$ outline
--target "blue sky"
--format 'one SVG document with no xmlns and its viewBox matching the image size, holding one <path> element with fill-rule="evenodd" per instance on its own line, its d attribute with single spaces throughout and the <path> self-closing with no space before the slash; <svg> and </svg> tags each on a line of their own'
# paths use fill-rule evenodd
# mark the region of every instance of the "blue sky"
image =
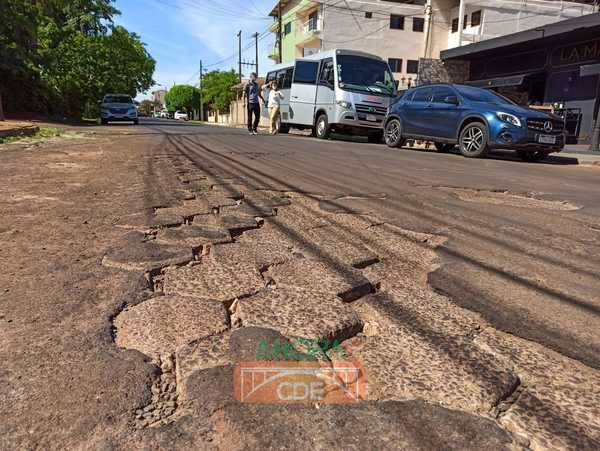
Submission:
<svg viewBox="0 0 600 451">
<path fill-rule="evenodd" d="M 256 32 L 264 33 L 273 20 L 267 16 L 277 0 L 117 0 L 115 4 L 122 14 L 116 18 L 116 22 L 139 35 L 157 64 L 154 78 L 159 86 L 171 87 L 175 83 L 198 84 L 199 64 L 201 59 L 208 70 L 223 69 L 221 70 L 237 69 L 238 31 L 242 30 L 242 48 L 250 47 L 242 53 L 242 58 L 250 62 L 254 62 L 254 47 L 252 35 Z M 267 51 L 274 41 L 274 35 L 269 33 L 259 41 L 259 70 L 263 75 L 266 69 L 274 63 L 267 58 Z M 242 69 L 248 74 L 252 69 L 247 67 Z M 137 99 L 146 98 L 148 95 L 140 95 Z"/>
</svg>

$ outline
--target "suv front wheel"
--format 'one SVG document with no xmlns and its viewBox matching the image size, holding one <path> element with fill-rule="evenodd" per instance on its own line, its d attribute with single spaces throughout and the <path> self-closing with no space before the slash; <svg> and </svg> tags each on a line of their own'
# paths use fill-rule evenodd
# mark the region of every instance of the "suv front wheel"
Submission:
<svg viewBox="0 0 600 451">
<path fill-rule="evenodd" d="M 392 118 L 386 123 L 384 133 L 385 142 L 387 146 L 392 148 L 401 147 L 404 143 L 402 136 L 402 126 L 400 120 L 395 118 Z"/>
<path fill-rule="evenodd" d="M 466 125 L 461 132 L 459 140 L 459 146 L 461 154 L 466 157 L 473 158 L 482 158 L 486 156 L 489 150 L 488 143 L 488 130 L 485 124 L 477 122 Z"/>
</svg>

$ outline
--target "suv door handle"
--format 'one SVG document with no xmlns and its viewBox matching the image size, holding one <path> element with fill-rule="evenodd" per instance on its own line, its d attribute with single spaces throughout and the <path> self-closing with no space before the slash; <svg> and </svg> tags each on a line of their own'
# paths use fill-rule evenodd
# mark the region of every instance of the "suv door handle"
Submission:
<svg viewBox="0 0 600 451">
<path fill-rule="evenodd" d="M 297 99 L 300 97 L 296 96 L 292 96 L 293 99 Z"/>
</svg>

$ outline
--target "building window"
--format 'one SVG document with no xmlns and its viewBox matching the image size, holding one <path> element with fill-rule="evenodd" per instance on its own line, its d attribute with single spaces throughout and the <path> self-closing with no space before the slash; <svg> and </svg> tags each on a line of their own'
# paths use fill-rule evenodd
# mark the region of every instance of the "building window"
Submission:
<svg viewBox="0 0 600 451">
<path fill-rule="evenodd" d="M 319 18 L 318 11 L 319 10 L 315 11 L 309 15 L 308 26 L 308 31 L 314 31 L 318 29 L 318 22 Z"/>
<path fill-rule="evenodd" d="M 481 10 L 480 10 L 473 12 L 471 15 L 471 26 L 474 27 L 479 26 L 481 23 L 481 18 L 482 14 Z"/>
<path fill-rule="evenodd" d="M 365 18 L 368 19 L 372 19 L 372 12 L 365 12 Z"/>
<path fill-rule="evenodd" d="M 291 33 L 292 29 L 292 24 L 293 23 L 289 22 L 284 25 L 284 35 L 287 35 Z"/>
<path fill-rule="evenodd" d="M 419 64 L 420 63 L 416 60 L 407 60 L 407 65 L 406 72 L 410 74 L 418 74 Z"/>
<path fill-rule="evenodd" d="M 403 64 L 403 60 L 398 58 L 389 58 L 388 61 L 390 68 L 393 73 L 401 73 L 402 71 Z"/>
<path fill-rule="evenodd" d="M 468 24 L 468 15 L 465 15 L 464 18 L 463 25 L 463 29 L 466 29 Z"/>
<path fill-rule="evenodd" d="M 458 18 L 454 18 L 452 21 L 451 31 L 452 33 L 456 33 L 458 30 L 459 22 Z"/>
<path fill-rule="evenodd" d="M 403 30 L 404 28 L 404 16 L 400 15 L 391 15 L 390 18 L 390 28 L 392 29 L 396 29 Z"/>
<path fill-rule="evenodd" d="M 416 32 L 424 32 L 424 29 L 425 19 L 423 18 L 414 17 L 413 20 L 413 31 Z"/>
</svg>

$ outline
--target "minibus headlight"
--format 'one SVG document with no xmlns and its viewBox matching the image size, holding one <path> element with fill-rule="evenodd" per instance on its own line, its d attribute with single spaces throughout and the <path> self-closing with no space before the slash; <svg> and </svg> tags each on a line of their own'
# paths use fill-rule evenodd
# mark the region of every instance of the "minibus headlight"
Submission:
<svg viewBox="0 0 600 451">
<path fill-rule="evenodd" d="M 335 103 L 343 108 L 347 109 L 351 109 L 352 107 L 352 103 L 344 100 L 339 100 Z"/>
</svg>

